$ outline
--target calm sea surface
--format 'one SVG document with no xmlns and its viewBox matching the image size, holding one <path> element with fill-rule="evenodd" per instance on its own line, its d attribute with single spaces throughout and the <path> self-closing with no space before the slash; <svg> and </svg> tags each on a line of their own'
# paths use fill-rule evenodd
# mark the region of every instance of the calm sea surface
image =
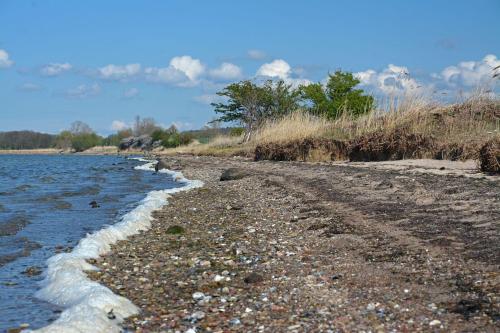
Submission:
<svg viewBox="0 0 500 333">
<path fill-rule="evenodd" d="M 87 234 L 118 221 L 121 216 L 136 207 L 149 191 L 181 186 L 173 181 L 168 175 L 133 169 L 144 162 L 116 156 L 83 156 L 67 155 L 55 156 L 33 155 L 0 155 L 0 332 L 23 323 L 29 323 L 31 328 L 38 328 L 46 325 L 58 317 L 61 309 L 37 299 L 34 295 L 43 277 L 37 274 L 37 270 L 43 270 L 47 259 L 57 253 L 70 250 Z M 88 204 L 95 200 L 99 207 L 95 208 Z"/>
</svg>

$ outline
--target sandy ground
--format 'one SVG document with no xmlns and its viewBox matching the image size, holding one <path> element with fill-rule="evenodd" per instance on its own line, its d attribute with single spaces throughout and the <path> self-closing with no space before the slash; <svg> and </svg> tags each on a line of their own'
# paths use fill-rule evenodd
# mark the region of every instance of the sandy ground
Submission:
<svg viewBox="0 0 500 333">
<path fill-rule="evenodd" d="M 388 331 L 491 332 L 500 331 L 499 282 L 500 246 L 500 179 L 477 173 L 471 163 L 412 161 L 372 163 L 323 163 L 254 162 L 240 159 L 222 159 L 206 157 L 178 157 L 165 159 L 173 169 L 181 169 L 188 178 L 205 180 L 205 188 L 175 195 L 167 206 L 157 213 L 152 229 L 116 245 L 112 253 L 96 262 L 101 271 L 90 275 L 132 301 L 143 310 L 140 315 L 129 319 L 123 326 L 137 332 L 236 332 L 384 332 Z M 231 167 L 237 168 L 248 175 L 240 180 L 218 181 L 222 171 Z"/>
</svg>

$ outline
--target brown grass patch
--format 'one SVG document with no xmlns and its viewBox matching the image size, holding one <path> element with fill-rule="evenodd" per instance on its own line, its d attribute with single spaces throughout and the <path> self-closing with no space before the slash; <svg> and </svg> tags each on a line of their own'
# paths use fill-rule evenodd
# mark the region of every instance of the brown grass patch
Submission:
<svg viewBox="0 0 500 333">
<path fill-rule="evenodd" d="M 347 145 L 343 141 L 327 139 L 311 138 L 307 138 L 284 143 L 275 143 L 271 142 L 258 145 L 255 149 L 255 160 L 294 161 L 317 161 L 346 160 L 348 156 L 347 153 Z"/>
<path fill-rule="evenodd" d="M 479 158 L 481 171 L 491 173 L 500 174 L 500 137 L 491 140 L 484 144 L 480 150 L 479 154 Z"/>
</svg>

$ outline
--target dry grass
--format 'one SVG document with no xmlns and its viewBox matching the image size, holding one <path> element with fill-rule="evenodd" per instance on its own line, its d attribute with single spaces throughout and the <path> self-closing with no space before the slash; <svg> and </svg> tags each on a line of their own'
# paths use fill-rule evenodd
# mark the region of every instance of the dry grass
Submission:
<svg viewBox="0 0 500 333">
<path fill-rule="evenodd" d="M 268 122 L 255 134 L 250 142 L 242 144 L 242 138 L 226 137 L 219 137 L 204 145 L 200 144 L 168 150 L 168 153 L 182 153 L 224 156 L 238 155 L 251 156 L 258 154 L 259 158 L 324 160 L 329 158 L 372 159 L 376 156 L 376 160 L 427 157 L 452 160 L 478 158 L 480 148 L 488 141 L 500 138 L 500 98 L 477 94 L 462 102 L 449 105 L 438 104 L 423 96 L 407 96 L 398 99 L 392 98 L 382 103 L 380 108 L 364 116 L 354 119 L 347 116 L 331 121 L 298 111 L 278 120 Z"/>
<path fill-rule="evenodd" d="M 324 118 L 319 118 L 306 113 L 305 112 L 297 111 L 279 120 L 267 122 L 255 135 L 251 141 L 254 145 L 270 143 L 280 143 L 287 142 L 309 138 L 317 138 L 329 136 L 332 129 L 332 123 Z"/>
<path fill-rule="evenodd" d="M 218 136 L 206 144 L 202 144 L 197 141 L 194 142 L 189 145 L 170 149 L 164 149 L 155 153 L 162 155 L 189 154 L 195 155 L 228 156 L 237 156 L 235 155 L 249 156 L 253 154 L 255 147 L 247 144 L 246 145 L 242 144 L 243 139 L 242 137 L 226 136 Z"/>
</svg>

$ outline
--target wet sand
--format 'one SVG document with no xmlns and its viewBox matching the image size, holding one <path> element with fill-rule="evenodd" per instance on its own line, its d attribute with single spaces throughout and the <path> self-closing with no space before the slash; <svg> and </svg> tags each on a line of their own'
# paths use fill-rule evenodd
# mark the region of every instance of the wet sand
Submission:
<svg viewBox="0 0 500 333">
<path fill-rule="evenodd" d="M 156 220 L 150 230 L 117 244 L 110 254 L 96 262 L 101 271 L 89 275 L 127 298 L 143 310 L 139 316 L 128 319 L 124 327 L 137 332 L 173 332 L 194 329 L 198 332 L 309 332 L 392 331 L 492 332 L 500 330 L 499 282 L 500 245 L 500 178 L 484 176 L 467 167 L 451 164 L 430 166 L 419 163 L 379 163 L 375 164 L 256 162 L 246 160 L 183 156 L 164 159 L 172 168 L 181 169 L 187 178 L 204 180 L 203 188 L 175 195 L 168 206 L 156 213 Z M 248 176 L 238 180 L 218 181 L 222 171 L 231 167 L 238 168 Z"/>
</svg>

